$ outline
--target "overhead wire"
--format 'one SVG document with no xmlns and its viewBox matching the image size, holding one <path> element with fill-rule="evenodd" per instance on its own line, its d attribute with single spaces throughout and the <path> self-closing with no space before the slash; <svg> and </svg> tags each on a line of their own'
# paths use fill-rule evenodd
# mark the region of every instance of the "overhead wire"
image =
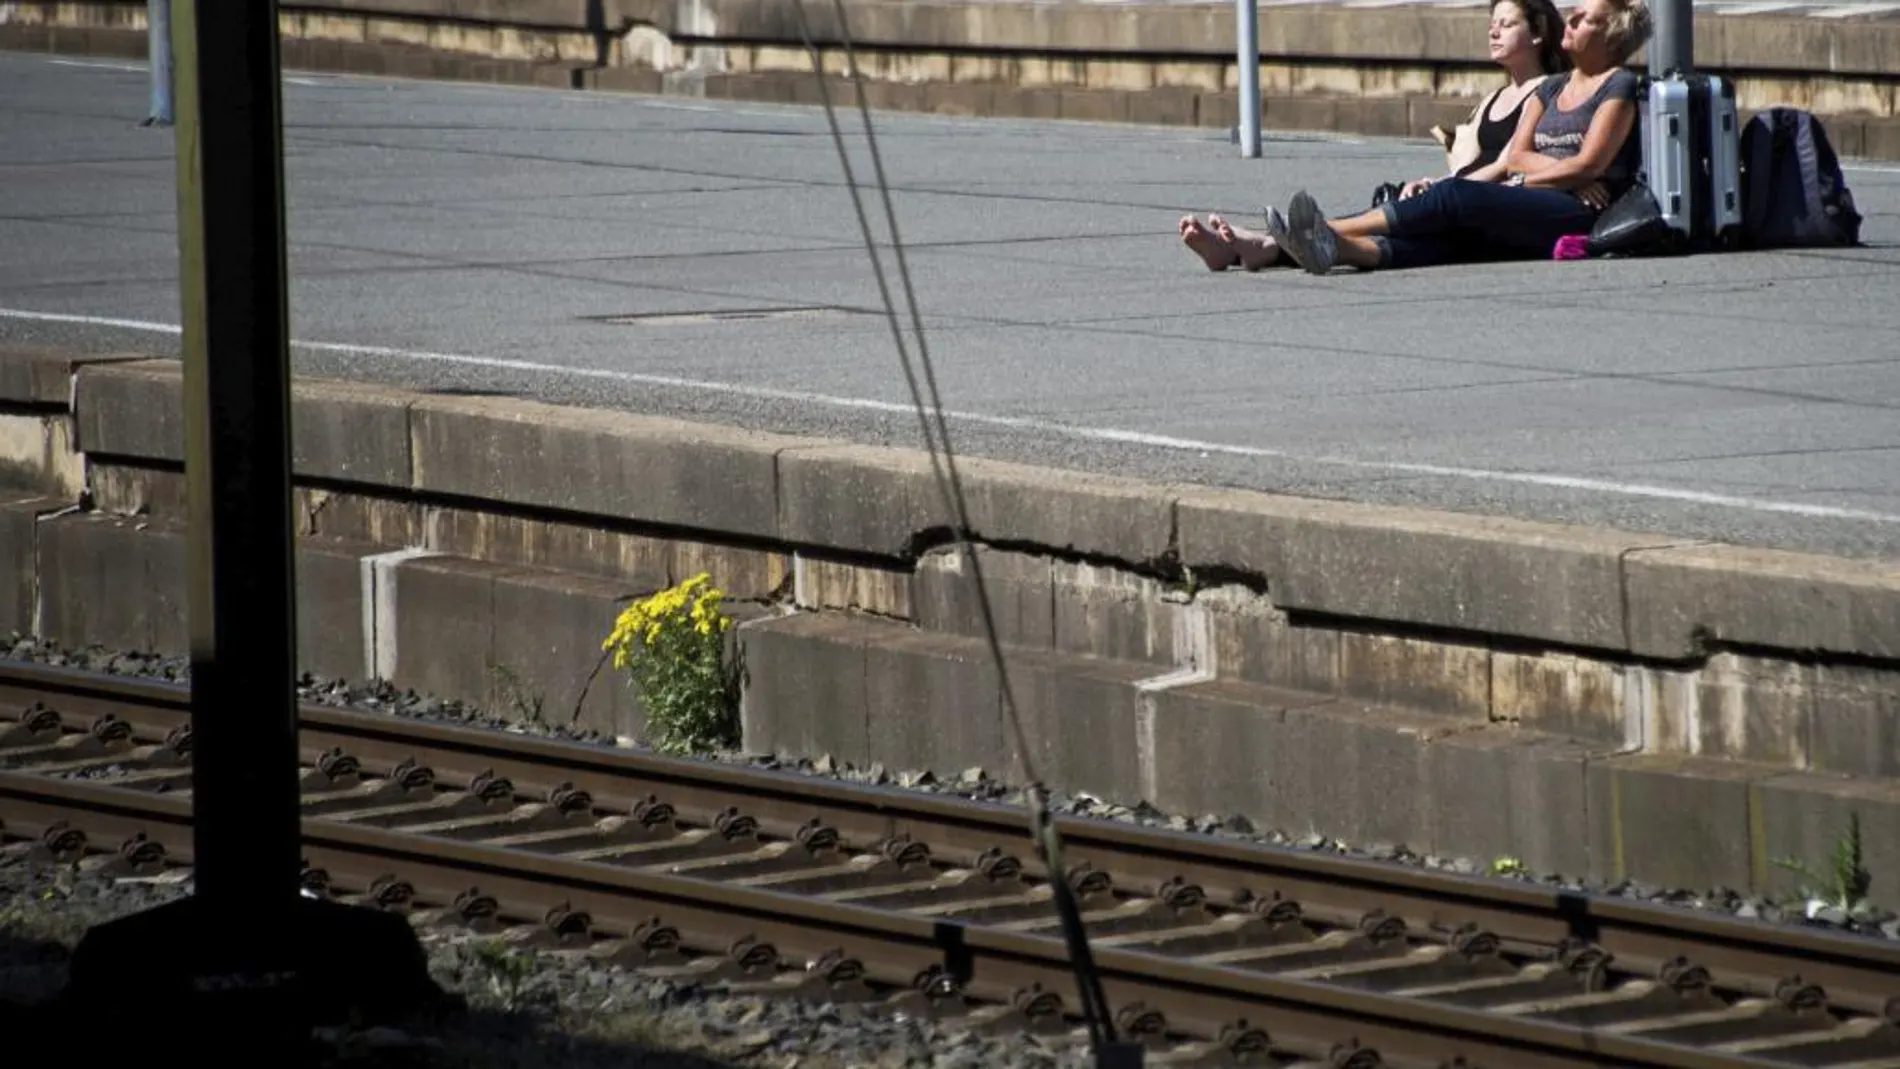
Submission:
<svg viewBox="0 0 1900 1069">
<path fill-rule="evenodd" d="M 860 116 L 917 348 L 914 367 L 841 127 L 837 119 L 821 53 L 813 35 L 804 0 L 793 0 L 803 42 L 811 58 L 812 70 L 844 174 L 929 457 L 940 499 L 974 588 L 988 650 L 997 674 L 1002 707 L 1014 738 L 1026 785 L 1031 837 L 1044 864 L 1077 981 L 1081 1007 L 1098 1066 L 1139 1064 L 1139 1049 L 1119 1042 L 1075 894 L 1062 868 L 1060 836 L 1053 819 L 1047 788 L 1038 772 L 1017 705 L 973 533 L 973 529 L 901 235 L 842 0 L 832 0 L 838 41 L 843 49 Z"/>
</svg>

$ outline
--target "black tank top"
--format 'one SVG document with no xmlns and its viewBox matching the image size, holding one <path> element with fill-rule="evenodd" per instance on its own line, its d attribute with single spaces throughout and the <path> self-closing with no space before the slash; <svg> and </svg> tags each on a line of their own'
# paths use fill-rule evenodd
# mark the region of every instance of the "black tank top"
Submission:
<svg viewBox="0 0 1900 1069">
<path fill-rule="evenodd" d="M 1480 150 L 1477 158 L 1455 173 L 1461 178 L 1476 170 L 1494 163 L 1509 144 L 1515 132 L 1524 104 L 1531 94 L 1526 94 L 1504 118 L 1494 121 L 1489 117 L 1499 95 L 1506 90 L 1501 88 L 1484 102 L 1479 113 L 1480 122 L 1475 132 Z"/>
</svg>

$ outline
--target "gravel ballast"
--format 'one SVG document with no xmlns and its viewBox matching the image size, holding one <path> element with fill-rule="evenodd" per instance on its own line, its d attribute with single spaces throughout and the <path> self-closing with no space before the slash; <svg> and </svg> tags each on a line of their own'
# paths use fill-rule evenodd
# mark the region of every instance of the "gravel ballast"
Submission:
<svg viewBox="0 0 1900 1069">
<path fill-rule="evenodd" d="M 321 1066 L 397 1065 L 470 1069 L 636 1067 L 651 1069 L 727 1069 L 738 1065 L 829 1069 L 889 1066 L 910 1069 L 1044 1069 L 1085 1064 L 1079 1049 L 1058 1053 L 1032 1035 L 975 1036 L 952 1021 L 933 1022 L 874 1007 L 744 995 L 650 976 L 573 954 L 521 950 L 464 929 L 418 926 L 433 978 L 451 997 L 452 1008 L 400 1027 L 318 1028 L 312 1040 Z M 192 889 L 188 871 L 174 868 L 157 877 L 118 878 L 30 858 L 22 843 L 0 850 L 0 1024 L 12 1016 L 29 1022 L 33 1009 L 56 997 L 66 978 L 71 951 L 88 927 L 171 901 Z"/>
<path fill-rule="evenodd" d="M 1508 859 L 1479 859 L 1418 853 L 1398 844 L 1350 844 L 1319 835 L 1291 836 L 1276 830 L 1259 828 L 1243 815 L 1166 813 L 1144 803 L 1130 808 L 1085 795 L 1055 795 L 1050 802 L 1059 813 L 1108 820 L 1478 876 L 1514 880 L 1689 909 L 1721 912 L 1771 922 L 1831 928 L 1849 933 L 1900 940 L 1900 916 L 1889 910 L 1868 908 L 1852 914 L 1838 906 L 1794 896 L 1780 900 L 1724 888 L 1669 888 L 1632 880 L 1597 882 L 1558 874 L 1532 872 Z M 302 677 L 298 691 L 303 701 L 625 750 L 612 738 L 558 724 L 504 717 L 463 702 L 424 695 L 383 682 L 365 683 Z M 1025 791 L 974 768 L 945 779 L 929 772 L 843 765 L 827 757 L 788 759 L 736 750 L 704 755 L 701 759 L 1013 805 L 1022 805 Z M 6 643 L 4 656 L 14 660 L 180 682 L 189 681 L 189 659 L 88 648 L 75 651 L 17 634 Z"/>
</svg>

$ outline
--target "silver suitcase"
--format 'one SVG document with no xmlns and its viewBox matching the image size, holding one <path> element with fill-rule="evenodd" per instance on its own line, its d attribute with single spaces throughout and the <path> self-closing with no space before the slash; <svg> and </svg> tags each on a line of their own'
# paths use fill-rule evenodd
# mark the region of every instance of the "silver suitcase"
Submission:
<svg viewBox="0 0 1900 1069">
<path fill-rule="evenodd" d="M 1665 221 L 1693 247 L 1727 246 L 1734 242 L 1741 224 L 1739 125 L 1732 83 L 1718 76 L 1672 72 L 1647 82 L 1647 94 L 1640 108 L 1644 173 Z"/>
</svg>

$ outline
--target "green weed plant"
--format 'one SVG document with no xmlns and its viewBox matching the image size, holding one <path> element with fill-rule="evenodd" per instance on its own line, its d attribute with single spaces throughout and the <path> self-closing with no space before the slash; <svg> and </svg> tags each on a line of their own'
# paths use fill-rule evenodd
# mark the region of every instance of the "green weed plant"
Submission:
<svg viewBox="0 0 1900 1069">
<path fill-rule="evenodd" d="M 626 671 L 646 711 L 648 741 L 657 751 L 670 754 L 688 754 L 737 744 L 737 692 L 726 664 L 726 634 L 733 622 L 720 608 L 725 595 L 704 572 L 684 582 L 632 603 L 620 614 L 602 648 L 612 653 L 614 669 Z"/>
</svg>

